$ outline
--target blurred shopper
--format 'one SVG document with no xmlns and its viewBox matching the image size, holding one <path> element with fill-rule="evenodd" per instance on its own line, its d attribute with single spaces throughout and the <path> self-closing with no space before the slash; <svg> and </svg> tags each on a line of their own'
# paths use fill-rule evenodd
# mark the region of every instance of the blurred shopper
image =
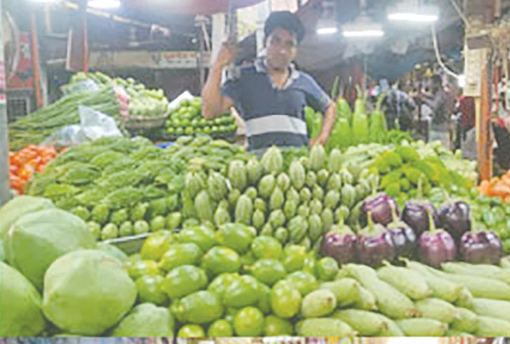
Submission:
<svg viewBox="0 0 510 344">
<path fill-rule="evenodd" d="M 430 80 L 430 93 L 424 95 L 423 102 L 432 110 L 432 118 L 429 139 L 429 141 L 440 141 L 446 148 L 451 148 L 450 129 L 450 118 L 451 114 L 449 111 L 449 102 L 446 94 L 443 88 L 442 80 L 439 75 L 434 75 Z"/>
</svg>

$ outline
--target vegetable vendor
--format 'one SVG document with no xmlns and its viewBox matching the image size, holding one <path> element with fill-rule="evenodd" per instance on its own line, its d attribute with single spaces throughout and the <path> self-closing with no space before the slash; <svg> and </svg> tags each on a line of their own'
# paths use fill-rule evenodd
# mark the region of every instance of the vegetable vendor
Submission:
<svg viewBox="0 0 510 344">
<path fill-rule="evenodd" d="M 224 68 L 233 62 L 236 56 L 236 48 L 232 42 L 224 43 L 211 69 L 202 93 L 203 103 L 203 117 L 210 119 L 222 115 L 232 107 L 236 108 L 246 123 L 249 150 L 260 155 L 271 146 L 288 147 L 312 146 L 316 143 L 325 145 L 331 134 L 336 118 L 336 105 L 320 87 L 311 76 L 296 69 L 292 62 L 297 54 L 298 46 L 305 34 L 304 26 L 296 15 L 288 11 L 272 12 L 265 24 L 266 56 L 258 58 L 253 64 L 242 66 L 222 85 L 222 73 Z M 309 140 L 304 111 L 306 105 L 324 113 L 324 119 L 321 132 L 316 140 Z"/>
</svg>

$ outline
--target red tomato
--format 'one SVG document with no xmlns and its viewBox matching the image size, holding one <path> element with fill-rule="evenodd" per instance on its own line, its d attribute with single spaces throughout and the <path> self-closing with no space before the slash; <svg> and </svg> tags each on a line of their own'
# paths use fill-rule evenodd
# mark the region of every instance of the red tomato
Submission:
<svg viewBox="0 0 510 344">
<path fill-rule="evenodd" d="M 32 177 L 33 173 L 30 169 L 27 169 L 23 168 L 19 170 L 18 176 L 22 181 L 26 182 Z"/>
<path fill-rule="evenodd" d="M 12 160 L 10 160 L 12 165 L 21 166 L 22 164 L 22 162 L 19 155 L 18 154 L 14 154 L 12 157 Z"/>
<path fill-rule="evenodd" d="M 11 175 L 9 179 L 10 183 L 10 187 L 13 189 L 18 190 L 21 188 L 22 184 L 23 184 L 21 180 L 18 176 L 12 175 Z"/>
</svg>

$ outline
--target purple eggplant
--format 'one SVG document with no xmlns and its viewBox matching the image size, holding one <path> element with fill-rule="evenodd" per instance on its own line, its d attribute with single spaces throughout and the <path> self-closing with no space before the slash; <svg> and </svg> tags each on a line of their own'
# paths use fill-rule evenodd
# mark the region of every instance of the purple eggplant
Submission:
<svg viewBox="0 0 510 344">
<path fill-rule="evenodd" d="M 323 236 L 323 238 L 321 246 L 321 250 L 324 255 L 334 258 L 338 264 L 344 264 L 354 262 L 356 257 L 356 247 L 357 237 L 349 228 L 344 226 L 347 230 L 341 230 L 333 228 Z"/>
<path fill-rule="evenodd" d="M 377 224 L 385 226 L 389 224 L 393 220 L 392 215 L 392 209 L 396 209 L 398 214 L 398 207 L 396 201 L 392 198 L 384 193 L 380 193 L 372 196 L 366 199 L 363 203 L 360 214 L 360 224 L 364 227 L 368 225 L 367 213 L 371 213 L 372 220 Z"/>
<path fill-rule="evenodd" d="M 413 229 L 417 236 L 419 236 L 424 232 L 429 230 L 429 219 L 428 212 L 430 212 L 434 221 L 435 226 L 438 227 L 440 226 L 439 217 L 437 212 L 435 208 L 431 202 L 424 200 L 413 200 L 407 202 L 401 216 L 402 221 L 403 221 Z"/>
<path fill-rule="evenodd" d="M 388 224 L 387 228 L 390 233 L 393 240 L 397 257 L 401 257 L 412 258 L 416 250 L 417 241 L 416 239 L 416 235 L 412 228 L 404 222 L 400 220 L 396 214 L 395 208 L 392 212 L 393 214 L 393 222 Z"/>
<path fill-rule="evenodd" d="M 441 229 L 436 229 L 431 213 L 428 211 L 429 221 L 429 231 L 422 233 L 418 241 L 419 253 L 421 261 L 428 265 L 436 268 L 440 268 L 442 263 L 455 260 L 457 254 L 457 250 L 455 242 L 452 236 L 447 232 Z"/>
<path fill-rule="evenodd" d="M 460 254 L 463 260 L 470 263 L 479 264 L 499 264 L 503 250 L 503 246 L 499 237 L 496 233 L 489 231 L 482 231 L 478 232 L 467 232 L 462 235 L 459 247 Z"/>
<path fill-rule="evenodd" d="M 359 232 L 356 248 L 358 260 L 362 263 L 367 265 L 376 266 L 380 265 L 384 261 L 393 261 L 396 256 L 395 246 L 390 232 L 381 224 L 374 224 L 371 212 L 368 212 L 367 220 L 368 222 L 368 226 Z"/>
<path fill-rule="evenodd" d="M 454 202 L 449 202 L 442 205 L 439 210 L 439 218 L 442 228 L 451 234 L 455 241 L 458 243 L 465 232 L 471 231 L 471 217 L 469 205 L 464 202 L 460 201 L 456 201 Z"/>
</svg>

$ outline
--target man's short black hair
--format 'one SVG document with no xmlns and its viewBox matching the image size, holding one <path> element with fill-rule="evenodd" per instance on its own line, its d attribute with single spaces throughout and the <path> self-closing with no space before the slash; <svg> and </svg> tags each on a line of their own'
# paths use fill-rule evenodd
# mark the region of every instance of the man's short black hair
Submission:
<svg viewBox="0 0 510 344">
<path fill-rule="evenodd" d="M 305 35 L 305 29 L 303 24 L 297 15 L 292 13 L 288 11 L 278 11 L 270 14 L 268 18 L 265 23 L 264 31 L 266 39 L 268 38 L 275 29 L 280 28 L 292 33 L 296 34 L 297 39 L 299 44 L 302 41 Z"/>
</svg>

